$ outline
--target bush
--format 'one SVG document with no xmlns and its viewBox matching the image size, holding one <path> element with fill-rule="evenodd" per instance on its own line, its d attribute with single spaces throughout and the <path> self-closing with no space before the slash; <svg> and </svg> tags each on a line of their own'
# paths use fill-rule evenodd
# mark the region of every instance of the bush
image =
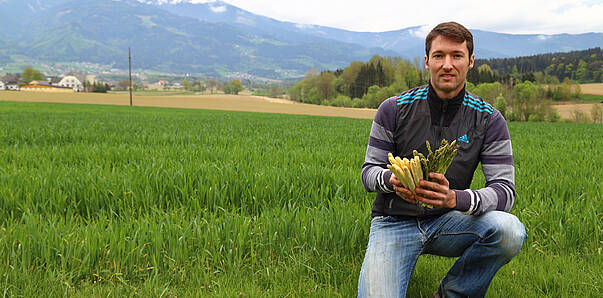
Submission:
<svg viewBox="0 0 603 298">
<path fill-rule="evenodd" d="M 343 95 L 340 94 L 340 95 L 335 98 L 336 99 L 331 100 L 330 104 L 333 106 L 342 107 L 352 107 L 352 100 L 350 97 Z"/>
<path fill-rule="evenodd" d="M 502 95 L 498 95 L 500 96 L 496 97 L 494 105 L 494 108 L 498 110 L 503 116 L 504 118 L 506 115 L 507 105 L 506 100 Z"/>
<path fill-rule="evenodd" d="M 545 117 L 545 121 L 550 122 L 556 122 L 560 121 L 561 118 L 557 110 L 555 109 L 551 109 L 551 110 Z"/>
<path fill-rule="evenodd" d="M 352 107 L 355 108 L 365 108 L 366 106 L 366 104 L 362 99 L 358 98 L 354 98 L 352 101 Z"/>
<path fill-rule="evenodd" d="M 590 120 L 588 116 L 583 112 L 578 110 L 573 110 L 572 113 L 572 118 L 575 122 L 582 123 L 586 123 L 590 122 Z"/>
<path fill-rule="evenodd" d="M 535 114 L 530 114 L 528 120 L 530 122 L 543 122 L 545 117 L 544 116 L 543 114 L 539 113 L 533 113 Z"/>
<path fill-rule="evenodd" d="M 603 104 L 594 104 L 591 110 L 591 116 L 594 124 L 595 123 L 603 123 Z"/>
<path fill-rule="evenodd" d="M 517 112 L 513 111 L 514 110 L 510 110 L 508 111 L 507 111 L 505 119 L 508 121 L 518 121 L 518 116 Z"/>
</svg>

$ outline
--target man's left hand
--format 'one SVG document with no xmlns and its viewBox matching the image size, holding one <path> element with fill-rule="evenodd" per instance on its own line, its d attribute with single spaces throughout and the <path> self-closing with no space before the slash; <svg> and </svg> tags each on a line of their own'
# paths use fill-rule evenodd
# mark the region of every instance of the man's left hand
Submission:
<svg viewBox="0 0 603 298">
<path fill-rule="evenodd" d="M 432 182 L 425 180 L 420 180 L 419 186 L 415 187 L 416 195 L 414 196 L 417 200 L 429 205 L 442 208 L 455 208 L 457 203 L 455 191 L 449 188 L 449 182 L 443 174 L 431 172 L 428 176 L 438 182 Z"/>
</svg>

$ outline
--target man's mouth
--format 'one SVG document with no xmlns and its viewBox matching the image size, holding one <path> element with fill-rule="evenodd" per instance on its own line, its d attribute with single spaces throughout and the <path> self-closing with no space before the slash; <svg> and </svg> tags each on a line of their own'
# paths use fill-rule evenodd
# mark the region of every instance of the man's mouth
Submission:
<svg viewBox="0 0 603 298">
<path fill-rule="evenodd" d="M 450 80 L 454 78 L 454 75 L 452 74 L 444 74 L 440 75 L 441 78 L 445 80 Z"/>
</svg>

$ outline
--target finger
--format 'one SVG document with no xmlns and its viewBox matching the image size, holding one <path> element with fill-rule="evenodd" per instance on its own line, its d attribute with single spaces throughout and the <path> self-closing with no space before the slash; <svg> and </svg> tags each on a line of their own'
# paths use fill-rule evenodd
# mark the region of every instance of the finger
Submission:
<svg viewBox="0 0 603 298">
<path fill-rule="evenodd" d="M 416 203 L 416 201 L 414 198 L 414 196 L 411 191 L 406 188 L 400 187 L 395 187 L 396 194 L 403 199 L 411 203 Z"/>
<path fill-rule="evenodd" d="M 438 183 L 425 180 L 421 180 L 419 184 L 420 188 L 431 190 L 442 193 L 446 193 L 448 189 L 448 187 L 447 185 L 443 185 Z"/>
<path fill-rule="evenodd" d="M 434 172 L 430 172 L 429 175 L 429 177 L 438 181 L 440 185 L 441 184 L 444 185 L 449 186 L 449 183 L 447 179 L 443 174 Z"/>
<path fill-rule="evenodd" d="M 424 197 L 428 199 L 441 201 L 446 199 L 446 193 L 444 192 L 433 191 L 428 189 L 420 188 L 416 188 L 415 190 L 418 195 Z"/>
<path fill-rule="evenodd" d="M 418 200 L 423 203 L 429 205 L 436 207 L 444 207 L 445 205 L 443 201 L 441 200 L 436 200 L 420 196 L 416 196 L 417 200 Z"/>
<path fill-rule="evenodd" d="M 392 173 L 392 176 L 390 178 L 390 184 L 392 184 L 394 186 L 402 186 L 402 184 L 400 180 Z"/>
</svg>

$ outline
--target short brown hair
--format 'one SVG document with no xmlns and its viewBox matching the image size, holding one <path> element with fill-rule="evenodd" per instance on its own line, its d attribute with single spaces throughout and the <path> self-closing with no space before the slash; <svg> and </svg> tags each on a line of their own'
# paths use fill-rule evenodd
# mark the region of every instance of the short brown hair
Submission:
<svg viewBox="0 0 603 298">
<path fill-rule="evenodd" d="M 425 42 L 425 49 L 427 57 L 429 58 L 429 53 L 433 39 L 440 35 L 444 36 L 453 40 L 460 43 L 466 41 L 467 48 L 469 53 L 469 58 L 473 53 L 473 37 L 470 31 L 462 25 L 458 23 L 454 22 L 444 22 L 446 23 L 441 23 L 432 29 L 430 33 L 427 36 Z"/>
</svg>

